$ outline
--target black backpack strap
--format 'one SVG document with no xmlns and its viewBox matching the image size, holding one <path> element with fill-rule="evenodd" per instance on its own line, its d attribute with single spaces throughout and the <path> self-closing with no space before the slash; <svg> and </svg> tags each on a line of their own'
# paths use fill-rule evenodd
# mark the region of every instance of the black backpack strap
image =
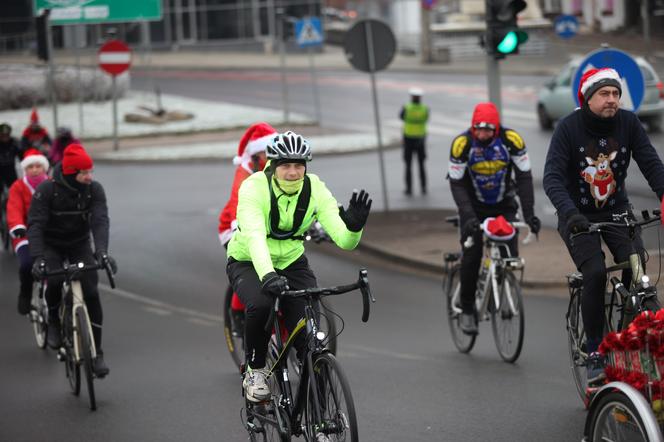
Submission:
<svg viewBox="0 0 664 442">
<path fill-rule="evenodd" d="M 279 228 L 279 214 L 278 201 L 272 187 L 272 179 L 273 173 L 271 169 L 265 170 L 265 174 L 268 181 L 268 185 L 270 194 L 270 231 L 267 236 L 274 239 L 281 240 L 291 239 L 296 240 L 304 240 L 304 235 L 294 235 L 300 229 L 309 206 L 311 194 L 311 186 L 310 179 L 305 173 L 303 186 L 297 201 L 292 227 L 290 231 L 284 231 Z"/>
</svg>

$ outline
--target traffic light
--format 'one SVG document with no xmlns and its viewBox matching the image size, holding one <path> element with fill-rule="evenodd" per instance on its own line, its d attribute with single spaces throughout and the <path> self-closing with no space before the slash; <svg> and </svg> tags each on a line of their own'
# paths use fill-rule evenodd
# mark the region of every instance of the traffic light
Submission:
<svg viewBox="0 0 664 442">
<path fill-rule="evenodd" d="M 50 57 L 48 42 L 48 31 L 47 33 L 49 10 L 45 10 L 42 14 L 36 17 L 36 23 L 37 55 L 39 59 L 44 61 L 48 61 Z"/>
<path fill-rule="evenodd" d="M 524 0 L 487 0 L 486 4 L 487 6 L 486 16 L 487 26 L 487 33 L 485 37 L 485 46 L 489 54 L 493 55 L 497 59 L 501 59 L 510 54 L 517 54 L 519 45 L 526 42 L 528 38 L 528 34 L 517 26 L 517 14 L 521 11 L 526 8 L 527 4 Z"/>
</svg>

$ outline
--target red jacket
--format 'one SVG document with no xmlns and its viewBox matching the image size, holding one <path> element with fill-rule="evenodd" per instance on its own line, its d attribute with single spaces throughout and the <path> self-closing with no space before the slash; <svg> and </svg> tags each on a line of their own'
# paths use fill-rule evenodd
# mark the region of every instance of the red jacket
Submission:
<svg viewBox="0 0 664 442">
<path fill-rule="evenodd" d="M 7 222 L 10 233 L 19 228 L 27 229 L 27 221 L 29 208 L 34 190 L 30 185 L 25 177 L 15 180 L 9 190 L 9 197 L 7 203 Z M 22 238 L 16 238 L 12 237 L 12 242 L 15 252 L 21 247 L 28 244 L 27 236 Z"/>
<path fill-rule="evenodd" d="M 237 227 L 236 216 L 238 200 L 238 192 L 242 182 L 252 174 L 240 164 L 236 169 L 229 200 L 225 206 L 221 211 L 219 217 L 219 224 L 218 228 L 219 236 L 222 245 L 226 244 L 231 238 L 234 231 Z"/>
</svg>

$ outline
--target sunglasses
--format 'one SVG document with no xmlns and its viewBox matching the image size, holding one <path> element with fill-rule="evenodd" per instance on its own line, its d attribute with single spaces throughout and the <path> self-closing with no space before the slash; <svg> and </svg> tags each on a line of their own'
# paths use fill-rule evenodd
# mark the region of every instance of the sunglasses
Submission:
<svg viewBox="0 0 664 442">
<path fill-rule="evenodd" d="M 476 124 L 472 127 L 475 129 L 480 129 L 495 130 L 495 125 L 490 123 L 485 122 L 481 122 Z"/>
</svg>

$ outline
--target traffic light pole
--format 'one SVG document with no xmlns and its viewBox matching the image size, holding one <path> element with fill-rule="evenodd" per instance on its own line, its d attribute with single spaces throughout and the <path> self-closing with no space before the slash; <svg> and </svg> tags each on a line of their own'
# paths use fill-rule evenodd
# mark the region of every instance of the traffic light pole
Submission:
<svg viewBox="0 0 664 442">
<path fill-rule="evenodd" d="M 499 64 L 499 60 L 490 54 L 486 54 L 487 66 L 487 77 L 488 83 L 489 101 L 495 105 L 500 115 L 502 115 L 501 88 Z"/>
</svg>

